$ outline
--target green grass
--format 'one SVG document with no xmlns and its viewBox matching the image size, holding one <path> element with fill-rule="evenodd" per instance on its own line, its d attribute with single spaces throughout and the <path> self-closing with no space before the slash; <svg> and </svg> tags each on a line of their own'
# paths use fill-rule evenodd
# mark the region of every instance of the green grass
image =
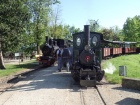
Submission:
<svg viewBox="0 0 140 105">
<path fill-rule="evenodd" d="M 2 70 L 0 70 L 0 77 L 8 76 L 20 71 L 26 69 L 30 69 L 38 65 L 38 64 L 34 62 L 38 62 L 34 60 L 29 60 L 31 61 L 27 61 L 19 64 L 5 64 L 6 69 Z"/>
<path fill-rule="evenodd" d="M 102 62 L 102 69 L 108 68 L 109 63 L 111 63 L 114 67 L 115 65 L 116 70 L 112 73 L 114 74 L 105 73 L 105 76 L 108 82 L 109 81 L 111 83 L 116 83 L 121 84 L 121 79 L 122 81 L 123 76 L 119 76 L 119 66 L 126 66 L 127 73 L 127 77 L 140 79 L 140 54 L 135 54 L 133 55 L 127 55 L 121 56 L 107 60 Z"/>
</svg>

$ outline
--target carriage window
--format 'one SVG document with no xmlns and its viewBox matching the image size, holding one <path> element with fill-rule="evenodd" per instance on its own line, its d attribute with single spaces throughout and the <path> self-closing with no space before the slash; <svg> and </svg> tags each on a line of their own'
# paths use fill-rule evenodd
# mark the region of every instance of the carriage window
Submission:
<svg viewBox="0 0 140 105">
<path fill-rule="evenodd" d="M 78 45 L 79 47 L 81 43 L 81 39 L 78 37 L 76 40 L 77 47 Z"/>
<path fill-rule="evenodd" d="M 92 43 L 95 47 L 97 44 L 97 42 L 98 40 L 96 36 L 95 35 L 92 39 Z"/>
</svg>

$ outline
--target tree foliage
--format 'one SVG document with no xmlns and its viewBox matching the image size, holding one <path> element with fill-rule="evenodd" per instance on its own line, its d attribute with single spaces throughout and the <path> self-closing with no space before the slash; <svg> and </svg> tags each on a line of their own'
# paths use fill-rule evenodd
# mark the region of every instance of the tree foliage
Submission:
<svg viewBox="0 0 140 105">
<path fill-rule="evenodd" d="M 103 34 L 103 38 L 107 40 L 114 41 L 122 41 L 123 39 L 122 35 L 122 31 L 116 26 L 114 27 L 109 28 L 111 29 L 103 28 L 99 31 Z"/>
<path fill-rule="evenodd" d="M 132 18 L 127 18 L 126 22 L 124 24 L 123 28 L 123 32 L 125 36 L 124 40 L 127 41 L 133 41 L 138 42 L 140 39 L 140 16 L 136 16 Z"/>
<path fill-rule="evenodd" d="M 51 12 L 50 13 L 50 17 L 49 28 L 50 26 L 49 31 L 50 37 L 57 38 L 63 37 L 62 33 L 63 29 L 63 26 L 61 20 L 61 9 L 60 5 L 55 6 L 53 7 Z"/>
<path fill-rule="evenodd" d="M 27 0 L 1 0 L 0 7 L 0 37 L 1 41 L 0 42 L 1 46 L 0 51 L 1 56 L 0 57 L 0 69 L 4 69 L 5 68 L 2 60 L 3 59 L 2 56 L 2 51 L 6 51 L 5 52 L 9 50 L 14 52 L 15 51 L 18 49 L 21 42 L 21 34 L 25 32 L 25 30 L 26 26 L 29 21 L 30 15 L 28 11 L 27 4 L 26 6 Z"/>
<path fill-rule="evenodd" d="M 37 53 L 40 54 L 40 46 L 44 41 L 44 39 L 47 33 L 46 31 L 48 31 L 49 15 L 49 14 L 51 11 L 51 7 L 54 3 L 55 4 L 60 2 L 56 0 L 28 0 L 28 4 L 30 9 L 30 11 L 32 14 L 32 20 L 31 18 L 33 25 L 34 23 L 34 27 L 32 27 L 33 35 L 34 33 L 34 38 L 37 48 Z"/>
<path fill-rule="evenodd" d="M 113 31 L 110 29 L 103 28 L 101 31 L 103 35 L 103 38 L 107 40 L 113 40 Z"/>
<path fill-rule="evenodd" d="M 29 21 L 30 15 L 28 11 L 28 9 L 26 5 L 27 0 L 1 0 L 0 7 L 0 23 L 1 21 L 0 26 L 0 35 L 3 41 L 2 44 L 2 49 L 6 51 L 9 50 L 13 51 L 18 50 L 16 49 L 20 46 L 18 46 L 21 41 L 21 39 L 20 35 L 24 32 L 25 32 L 25 28 L 27 24 Z"/>
</svg>

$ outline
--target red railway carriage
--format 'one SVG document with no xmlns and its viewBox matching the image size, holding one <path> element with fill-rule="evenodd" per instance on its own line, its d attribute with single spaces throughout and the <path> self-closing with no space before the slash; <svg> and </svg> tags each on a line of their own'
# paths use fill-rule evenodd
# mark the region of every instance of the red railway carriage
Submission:
<svg viewBox="0 0 140 105">
<path fill-rule="evenodd" d="M 102 51 L 102 57 L 105 58 L 110 56 L 110 48 L 103 48 Z"/>
<path fill-rule="evenodd" d="M 118 55 L 122 54 L 122 47 L 118 47 L 116 48 L 111 48 L 111 54 L 114 55 Z"/>
<path fill-rule="evenodd" d="M 111 55 L 113 56 L 117 56 L 122 54 L 122 42 L 118 41 L 112 41 L 111 45 L 112 43 Z"/>
<path fill-rule="evenodd" d="M 136 45 L 138 43 L 134 42 L 124 42 L 123 45 L 123 54 L 127 54 L 136 53 L 136 48 L 137 50 Z"/>
<path fill-rule="evenodd" d="M 117 41 L 113 41 L 103 40 L 102 45 L 102 57 L 103 59 L 107 57 L 112 57 L 124 54 L 127 54 L 140 53 L 140 47 L 136 47 L 136 45 L 139 43 L 135 42 L 127 42 Z"/>
<path fill-rule="evenodd" d="M 102 56 L 103 58 L 115 56 L 122 54 L 122 43 L 119 41 L 112 41 L 104 40 L 102 44 L 103 44 Z M 105 47 L 104 48 L 104 46 L 105 46 Z"/>
<path fill-rule="evenodd" d="M 110 57 L 111 53 L 111 46 L 110 45 L 111 41 L 105 40 L 103 40 L 102 43 L 102 58 L 105 59 L 108 57 Z"/>
<path fill-rule="evenodd" d="M 125 48 L 125 53 L 135 53 L 136 52 L 136 48 Z"/>
</svg>

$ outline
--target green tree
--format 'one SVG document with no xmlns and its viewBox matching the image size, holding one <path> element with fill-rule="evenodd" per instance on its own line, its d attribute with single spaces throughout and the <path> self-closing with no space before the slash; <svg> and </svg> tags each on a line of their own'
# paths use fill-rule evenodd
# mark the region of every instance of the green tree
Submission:
<svg viewBox="0 0 140 105">
<path fill-rule="evenodd" d="M 122 30 L 117 27 L 119 26 L 112 26 L 114 27 L 110 27 L 110 29 L 113 33 L 112 40 L 115 41 L 122 41 L 122 37 L 123 39 L 122 34 Z"/>
<path fill-rule="evenodd" d="M 50 15 L 50 24 L 49 22 L 50 32 L 49 30 L 51 37 L 58 39 L 56 38 L 64 37 L 60 35 L 62 35 L 63 27 L 61 20 L 61 9 L 60 5 L 56 5 L 58 6 L 54 6 L 54 10 L 53 8 L 52 11 Z"/>
<path fill-rule="evenodd" d="M 49 30 L 47 29 L 48 27 L 49 19 L 49 15 L 51 11 L 51 7 L 54 3 L 55 4 L 60 2 L 56 0 L 27 0 L 29 1 L 28 4 L 30 8 L 30 12 L 32 13 L 32 22 L 34 23 L 33 32 L 35 36 L 34 35 L 36 45 L 37 47 L 37 54 L 40 54 L 40 45 L 45 41 L 43 41 L 45 37 L 48 32 L 45 32 Z"/>
<path fill-rule="evenodd" d="M 68 30 L 67 37 L 68 39 L 72 40 L 72 34 L 77 33 L 83 31 L 79 29 L 81 28 L 77 28 L 74 26 L 68 26 Z"/>
<path fill-rule="evenodd" d="M 72 27 L 68 25 L 64 25 L 62 24 L 61 15 L 61 9 L 60 5 L 57 5 L 56 8 L 55 7 L 51 13 L 51 19 L 49 25 L 49 34 L 51 37 L 56 39 L 59 38 L 66 39 L 64 38 L 68 39 L 72 39 L 72 33 L 79 32 L 80 29 L 76 29 L 73 25 Z"/>
<path fill-rule="evenodd" d="M 103 28 L 101 31 L 102 35 L 103 33 L 103 38 L 107 40 L 113 40 L 113 36 L 114 34 L 112 29 Z"/>
<path fill-rule="evenodd" d="M 112 26 L 114 27 L 110 27 L 110 29 L 106 28 L 102 28 L 102 29 L 98 31 L 101 32 L 103 34 L 103 38 L 107 40 L 114 41 L 122 41 L 124 37 L 123 36 L 122 30 L 117 27 L 118 26 Z"/>
<path fill-rule="evenodd" d="M 0 26 L 0 36 L 2 41 L 1 44 L 2 46 L 0 52 L 1 56 L 0 57 L 0 69 L 5 69 L 4 64 L 2 60 L 3 59 L 2 52 L 4 50 L 8 51 L 9 50 L 14 51 L 18 49 L 20 44 L 21 38 L 21 34 L 25 32 L 26 25 L 29 21 L 30 15 L 28 11 L 27 4 L 26 6 L 27 0 L 1 0 L 0 7 L 0 23 L 1 21 Z"/>
<path fill-rule="evenodd" d="M 140 16 L 136 16 L 132 18 L 127 18 L 125 23 L 124 24 L 123 28 L 123 32 L 125 36 L 124 40 L 127 41 L 133 41 L 138 42 L 140 39 Z"/>
</svg>

